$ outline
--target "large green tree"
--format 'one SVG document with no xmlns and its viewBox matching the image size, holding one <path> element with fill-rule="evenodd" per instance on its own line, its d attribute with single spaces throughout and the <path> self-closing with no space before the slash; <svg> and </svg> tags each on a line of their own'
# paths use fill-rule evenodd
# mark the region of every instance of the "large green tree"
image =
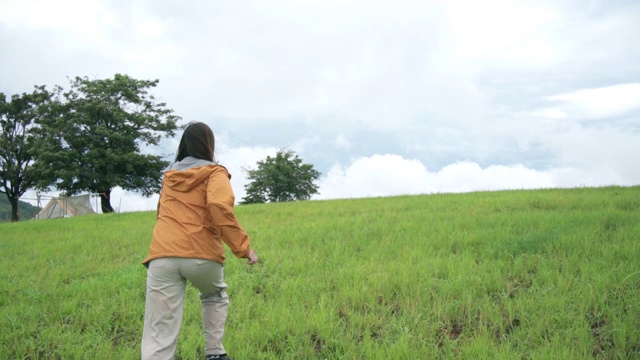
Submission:
<svg viewBox="0 0 640 360">
<path fill-rule="evenodd" d="M 258 161 L 256 169 L 244 169 L 250 182 L 244 186 L 247 194 L 241 201 L 244 204 L 274 202 L 281 202 L 301 200 L 307 200 L 313 195 L 318 193 L 318 186 L 313 182 L 320 177 L 320 172 L 314 169 L 313 165 L 304 163 L 295 152 L 288 150 L 279 150 L 275 157 L 267 156 L 266 160 Z"/>
<path fill-rule="evenodd" d="M 43 105 L 50 101 L 52 94 L 42 86 L 36 86 L 33 92 L 28 94 L 13 95 L 8 102 L 5 94 L 0 93 L 0 192 L 5 194 L 11 206 L 11 221 L 19 221 L 19 199 L 27 190 L 34 187 L 37 179 L 33 170 L 34 150 L 34 137 L 32 133 L 34 122 L 41 118 Z"/>
<path fill-rule="evenodd" d="M 140 191 L 145 197 L 158 192 L 161 185 L 161 170 L 169 164 L 159 156 L 143 153 L 143 149 L 151 145 L 158 145 L 163 136 L 174 136 L 179 118 L 163 102 L 157 102 L 148 90 L 158 85 L 158 80 L 137 80 L 126 75 L 116 74 L 113 78 L 92 80 L 85 77 L 77 77 L 71 81 L 69 92 L 59 88 L 49 110 L 49 115 L 39 121 L 39 140 L 37 146 L 36 169 L 39 179 L 38 188 L 53 186 L 68 195 L 84 191 L 101 194 L 101 205 L 103 213 L 114 212 L 110 202 L 112 188 L 119 187 L 128 190 Z"/>
</svg>

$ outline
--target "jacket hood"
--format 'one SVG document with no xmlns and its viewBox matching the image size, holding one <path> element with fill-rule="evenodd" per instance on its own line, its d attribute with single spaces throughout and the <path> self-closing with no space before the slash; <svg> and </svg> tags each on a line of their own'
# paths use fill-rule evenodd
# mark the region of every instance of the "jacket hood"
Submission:
<svg viewBox="0 0 640 360">
<path fill-rule="evenodd" d="M 225 167 L 215 164 L 217 163 L 191 157 L 185 157 L 182 161 L 174 163 L 167 168 L 164 173 L 164 185 L 180 192 L 187 192 L 198 186 L 210 176 L 213 172 L 222 170 L 228 173 Z"/>
<path fill-rule="evenodd" d="M 186 170 L 190 168 L 203 166 L 208 165 L 216 165 L 216 163 L 201 159 L 196 158 L 194 157 L 188 156 L 179 162 L 175 162 L 165 169 L 165 171 L 172 170 Z"/>
</svg>

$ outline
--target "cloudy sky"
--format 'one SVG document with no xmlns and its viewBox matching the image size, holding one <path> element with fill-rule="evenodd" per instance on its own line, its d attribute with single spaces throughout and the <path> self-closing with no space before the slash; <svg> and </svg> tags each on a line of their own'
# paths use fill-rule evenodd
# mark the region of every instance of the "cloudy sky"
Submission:
<svg viewBox="0 0 640 360">
<path fill-rule="evenodd" d="M 217 135 L 217 159 L 231 170 L 237 199 L 244 197 L 245 168 L 285 147 L 293 150 L 322 173 L 319 199 L 491 190 L 640 184 L 640 2 L 633 0 L 382 0 L 346 0 L 198 1 L 182 2 L 159 0 L 117 2 L 100 0 L 0 0 L 0 91 L 8 95 L 31 91 L 34 85 L 69 87 L 68 77 L 108 78 L 119 72 L 136 78 L 161 80 L 153 93 L 186 121 L 206 121 Z M 123 211 L 154 209 L 157 200 L 116 189 L 112 203 Z M 172 138 L 151 151 L 171 157 L 178 142 Z"/>
</svg>

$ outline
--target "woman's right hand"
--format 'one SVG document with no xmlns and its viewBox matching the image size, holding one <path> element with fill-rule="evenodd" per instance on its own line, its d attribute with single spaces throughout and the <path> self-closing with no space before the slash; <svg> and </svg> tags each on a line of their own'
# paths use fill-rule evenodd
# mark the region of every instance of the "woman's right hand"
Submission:
<svg viewBox="0 0 640 360">
<path fill-rule="evenodd" d="M 248 265 L 252 265 L 258 262 L 258 257 L 254 250 L 252 249 L 251 249 L 248 255 Z"/>
</svg>

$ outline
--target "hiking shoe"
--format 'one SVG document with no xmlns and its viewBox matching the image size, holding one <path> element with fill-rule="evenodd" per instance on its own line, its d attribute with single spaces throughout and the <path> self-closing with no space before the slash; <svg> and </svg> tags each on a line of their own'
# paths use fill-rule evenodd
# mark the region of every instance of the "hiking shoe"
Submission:
<svg viewBox="0 0 640 360">
<path fill-rule="evenodd" d="M 217 355 L 208 355 L 206 356 L 206 360 L 232 360 L 232 358 L 228 357 L 227 354 L 221 354 Z"/>
</svg>

